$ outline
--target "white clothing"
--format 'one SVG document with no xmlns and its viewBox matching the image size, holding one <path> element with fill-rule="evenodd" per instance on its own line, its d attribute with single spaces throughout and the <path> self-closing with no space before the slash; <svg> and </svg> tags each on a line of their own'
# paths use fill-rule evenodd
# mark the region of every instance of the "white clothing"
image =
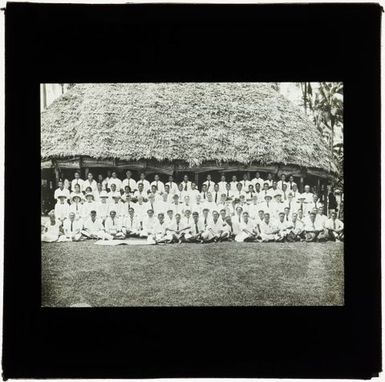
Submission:
<svg viewBox="0 0 385 382">
<path fill-rule="evenodd" d="M 67 197 L 67 201 L 70 197 L 70 193 L 68 189 L 64 188 L 63 189 L 62 191 L 60 188 L 57 188 L 54 193 L 54 199 L 58 199 L 58 195 L 63 194 Z"/>
<path fill-rule="evenodd" d="M 124 191 L 126 186 L 129 186 L 131 190 L 131 192 L 134 192 L 137 188 L 137 183 L 134 179 L 130 178 L 131 179 L 125 178 L 122 182 L 122 183 L 121 187 Z"/>
<path fill-rule="evenodd" d="M 66 201 L 62 204 L 59 202 L 58 201 L 55 205 L 54 212 L 55 210 L 55 217 L 58 219 L 63 220 L 67 218 L 68 218 L 69 210 L 69 205 Z"/>
<path fill-rule="evenodd" d="M 90 183 L 88 179 L 83 182 L 82 189 L 80 189 L 84 192 L 85 192 L 87 187 L 91 187 L 92 191 L 93 192 L 97 191 L 97 182 L 93 179 Z"/>
</svg>

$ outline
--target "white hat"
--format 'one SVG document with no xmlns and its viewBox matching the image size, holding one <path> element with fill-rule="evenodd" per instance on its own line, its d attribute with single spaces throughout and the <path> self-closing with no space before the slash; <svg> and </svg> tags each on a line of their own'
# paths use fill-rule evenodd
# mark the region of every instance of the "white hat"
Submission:
<svg viewBox="0 0 385 382">
<path fill-rule="evenodd" d="M 281 192 L 277 190 L 274 194 L 274 197 L 278 196 L 282 196 L 282 193 Z"/>
<path fill-rule="evenodd" d="M 57 198 L 61 198 L 62 197 L 67 198 L 67 196 L 64 192 L 60 192 L 59 194 L 58 192 Z"/>
<path fill-rule="evenodd" d="M 99 195 L 99 198 L 108 198 L 108 193 L 106 191 L 102 191 Z"/>
<path fill-rule="evenodd" d="M 73 193 L 71 197 L 71 198 L 73 201 L 75 197 L 81 198 L 79 199 L 81 200 L 82 199 L 82 195 L 81 194 Z"/>
<path fill-rule="evenodd" d="M 112 192 L 111 195 L 112 198 L 121 198 L 121 196 L 120 192 Z"/>
<path fill-rule="evenodd" d="M 85 194 L 85 197 L 92 196 L 93 200 L 94 198 L 94 197 L 93 193 L 89 193 Z"/>
</svg>

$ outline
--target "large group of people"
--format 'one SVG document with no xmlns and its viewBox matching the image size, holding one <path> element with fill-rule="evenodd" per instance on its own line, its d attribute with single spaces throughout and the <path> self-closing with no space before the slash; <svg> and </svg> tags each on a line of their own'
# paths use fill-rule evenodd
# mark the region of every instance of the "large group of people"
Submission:
<svg viewBox="0 0 385 382">
<path fill-rule="evenodd" d="M 303 241 L 343 241 L 344 225 L 340 218 L 338 208 L 332 204 L 326 207 L 309 185 L 305 185 L 301 194 L 293 177 L 283 174 L 278 181 L 270 174 L 263 180 L 257 171 L 251 181 L 246 173 L 240 181 L 234 175 L 230 181 L 222 174 L 220 182 L 214 182 L 209 174 L 200 189 L 186 175 L 178 185 L 170 175 L 167 183 L 161 181 L 157 173 L 150 182 L 143 172 L 138 180 L 133 179 L 131 171 L 126 171 L 126 179 L 120 180 L 114 170 L 110 176 L 94 178 L 90 171 L 85 180 L 80 178 L 80 172 L 75 172 L 73 180 L 66 185 L 61 180 L 53 194 L 56 201 L 55 208 L 48 213 L 49 218 L 42 228 L 42 241 L 48 242 L 77 241 L 90 239 L 105 240 L 124 239 L 132 237 L 145 238 L 150 244 L 167 243 L 204 243 L 222 241 L 288 242 Z"/>
</svg>

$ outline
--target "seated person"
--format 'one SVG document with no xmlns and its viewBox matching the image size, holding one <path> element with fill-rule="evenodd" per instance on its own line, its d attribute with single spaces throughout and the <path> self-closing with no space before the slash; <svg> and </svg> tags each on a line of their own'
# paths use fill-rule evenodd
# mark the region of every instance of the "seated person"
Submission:
<svg viewBox="0 0 385 382">
<path fill-rule="evenodd" d="M 299 241 L 303 241 L 304 239 L 303 232 L 304 234 L 304 226 L 303 222 L 298 219 L 298 214 L 294 211 L 291 215 L 291 221 L 287 228 L 289 232 L 286 238 L 286 240 L 290 242 Z"/>
<path fill-rule="evenodd" d="M 74 211 L 69 213 L 69 218 L 64 221 L 63 225 L 64 235 L 60 236 L 58 241 L 79 241 L 83 238 L 82 237 L 81 231 L 83 227 L 83 223 L 81 219 L 77 220 L 75 219 L 75 215 Z"/>
<path fill-rule="evenodd" d="M 219 214 L 215 209 L 212 213 L 212 220 L 206 228 L 206 230 L 202 233 L 202 237 L 203 241 L 208 242 L 215 242 L 219 241 L 228 240 L 229 236 L 229 231 L 224 229 L 223 224 L 219 219 Z"/>
<path fill-rule="evenodd" d="M 147 210 L 147 213 L 145 217 L 143 217 L 142 230 L 140 233 L 140 237 L 149 237 L 153 235 L 154 231 L 155 224 L 157 220 L 154 216 L 154 212 L 151 208 Z"/>
<path fill-rule="evenodd" d="M 56 242 L 61 234 L 63 233 L 62 228 L 62 222 L 57 219 L 56 219 L 54 211 L 55 210 L 51 210 L 48 215 L 49 216 L 49 220 L 44 226 L 41 239 L 42 242 Z"/>
<path fill-rule="evenodd" d="M 331 214 L 331 218 L 326 221 L 325 226 L 325 227 L 328 231 L 328 235 L 331 240 L 339 241 L 343 241 L 344 237 L 344 225 L 342 221 L 337 218 L 337 214 L 336 211 L 332 211 Z"/>
<path fill-rule="evenodd" d="M 130 207 L 128 210 L 128 216 L 123 219 L 123 225 L 122 229 L 123 233 L 125 233 L 126 237 L 136 237 L 140 235 L 140 223 L 138 218 L 135 214 L 134 208 Z"/>
<path fill-rule="evenodd" d="M 285 212 L 281 211 L 278 214 L 278 219 L 276 223 L 276 226 L 279 231 L 277 234 L 275 241 L 284 241 L 289 232 L 288 227 L 291 225 L 286 221 L 285 216 Z"/>
<path fill-rule="evenodd" d="M 327 235 L 323 226 L 316 220 L 317 210 L 315 209 L 314 208 L 304 220 L 304 225 L 305 225 L 304 229 L 305 233 L 305 241 L 307 242 L 322 241 L 326 240 L 327 236 Z"/>
<path fill-rule="evenodd" d="M 55 205 L 54 212 L 56 217 L 59 221 L 63 222 L 67 219 L 69 212 L 69 204 L 67 203 L 67 199 L 66 194 L 62 193 L 58 193 L 57 196 L 58 200 L 56 204 Z"/>
<path fill-rule="evenodd" d="M 155 222 L 152 234 L 148 236 L 147 241 L 150 244 L 154 244 L 165 243 L 168 239 L 166 231 L 167 226 L 164 219 L 164 213 L 159 213 L 158 216 L 158 220 Z"/>
<path fill-rule="evenodd" d="M 270 220 L 270 213 L 266 212 L 265 212 L 264 216 L 264 220 L 260 223 L 259 224 L 260 230 L 260 234 L 258 240 L 259 241 L 267 242 L 274 241 L 275 241 L 279 232 L 279 230 Z"/>
<path fill-rule="evenodd" d="M 243 212 L 242 216 L 242 220 L 240 224 L 239 225 L 239 232 L 235 237 L 235 241 L 239 242 L 250 241 L 255 241 L 259 235 L 259 231 L 256 229 L 256 225 L 254 221 L 250 219 L 249 220 L 249 216 L 248 212 Z"/>
<path fill-rule="evenodd" d="M 199 213 L 195 210 L 192 215 L 193 219 L 191 226 L 192 227 L 188 230 L 188 234 L 186 238 L 186 241 L 193 243 L 197 243 L 197 242 L 201 243 L 203 242 L 202 238 L 202 234 L 205 230 L 204 226 L 202 222 L 199 218 Z"/>
<path fill-rule="evenodd" d="M 110 216 L 106 218 L 105 223 L 105 229 L 106 233 L 112 237 L 112 239 L 124 239 L 125 235 L 122 229 L 122 223 L 121 218 L 117 217 L 117 213 L 115 209 L 111 207 L 109 214 Z"/>
<path fill-rule="evenodd" d="M 167 242 L 171 243 L 175 243 L 184 241 L 184 236 L 187 232 L 187 230 L 191 227 L 187 227 L 181 219 L 181 214 L 177 213 L 176 215 L 175 213 L 175 218 L 165 229 L 167 236 Z"/>
<path fill-rule="evenodd" d="M 84 221 L 82 232 L 81 230 L 82 235 L 89 239 L 112 239 L 112 237 L 108 237 L 110 236 L 105 233 L 105 230 L 102 222 L 100 218 L 97 217 L 97 212 L 96 210 L 92 210 L 91 209 L 89 217 Z"/>
</svg>

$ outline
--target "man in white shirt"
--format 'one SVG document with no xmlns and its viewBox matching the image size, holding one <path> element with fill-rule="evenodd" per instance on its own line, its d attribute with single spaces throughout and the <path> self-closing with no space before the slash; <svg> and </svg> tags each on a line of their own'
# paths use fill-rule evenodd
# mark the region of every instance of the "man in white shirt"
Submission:
<svg viewBox="0 0 385 382">
<path fill-rule="evenodd" d="M 83 205 L 82 214 L 81 218 L 86 219 L 90 216 L 91 211 L 93 210 L 97 211 L 97 205 L 95 201 L 94 200 L 94 195 L 91 193 L 89 193 L 85 195 L 86 201 Z"/>
<path fill-rule="evenodd" d="M 122 188 L 122 181 L 118 178 L 117 177 L 116 171 L 112 171 L 112 173 L 111 177 L 108 182 L 109 187 L 111 188 L 112 184 L 115 184 L 116 186 L 116 191 L 120 192 L 120 191 Z"/>
<path fill-rule="evenodd" d="M 133 192 L 137 189 L 137 185 L 136 181 L 132 178 L 132 174 L 130 170 L 127 170 L 126 173 L 126 178 L 123 180 L 122 185 L 123 190 L 125 190 L 125 187 L 128 186 L 130 187 L 131 192 Z"/>
<path fill-rule="evenodd" d="M 157 220 L 154 215 L 154 211 L 151 209 L 149 209 L 148 208 L 146 217 L 143 218 L 143 228 L 139 235 L 142 237 L 148 237 L 153 235 L 154 231 L 155 224 Z"/>
<path fill-rule="evenodd" d="M 207 196 L 208 192 L 207 188 L 207 184 L 203 184 L 202 187 L 201 198 L 202 202 L 206 202 L 207 200 Z"/>
<path fill-rule="evenodd" d="M 139 183 L 138 181 L 137 185 L 138 189 L 134 192 L 134 196 L 135 200 L 138 200 L 139 197 L 141 197 L 145 200 L 143 201 L 147 201 L 147 197 L 148 197 L 147 191 L 144 190 L 144 183 Z"/>
<path fill-rule="evenodd" d="M 179 242 L 180 243 L 184 241 L 184 235 L 187 233 L 188 229 L 192 226 L 186 226 L 184 222 L 183 222 L 181 218 L 181 214 L 177 213 L 175 217 L 171 223 L 166 227 L 167 241 L 167 242 L 171 243 L 175 243 Z"/>
<path fill-rule="evenodd" d="M 179 203 L 179 198 L 178 194 L 174 194 L 173 197 L 173 201 L 170 205 L 170 208 L 173 210 L 174 214 L 178 213 L 182 214 L 183 210 L 183 204 Z"/>
<path fill-rule="evenodd" d="M 212 175 L 208 174 L 206 179 L 208 179 L 202 184 L 205 184 L 207 188 L 207 192 L 212 192 L 214 189 L 215 182 L 212 181 L 211 176 Z"/>
<path fill-rule="evenodd" d="M 270 173 L 267 174 L 267 178 L 264 182 L 264 183 L 268 183 L 268 187 L 271 188 L 273 184 L 274 179 L 273 178 L 272 174 Z"/>
<path fill-rule="evenodd" d="M 97 186 L 97 191 L 93 193 L 95 202 L 99 202 L 100 200 L 100 195 L 103 191 L 103 187 L 101 182 L 100 184 L 98 181 Z"/>
<path fill-rule="evenodd" d="M 54 210 L 51 210 L 48 215 L 49 219 L 44 226 L 44 229 L 42 233 L 41 240 L 43 242 L 56 242 L 61 234 L 62 226 L 62 222 L 55 218 Z"/>
<path fill-rule="evenodd" d="M 149 181 L 145 179 L 145 174 L 143 173 L 140 174 L 140 178 L 137 182 L 137 186 L 140 191 L 140 184 L 144 185 L 143 186 L 143 190 L 146 194 L 149 189 L 150 191 L 150 183 Z"/>
<path fill-rule="evenodd" d="M 236 190 L 234 192 L 233 190 L 232 198 L 235 199 L 235 198 L 240 199 L 241 194 L 242 196 L 243 194 L 246 199 L 246 193 L 244 189 L 243 191 L 243 187 L 242 183 L 238 182 L 236 186 Z"/>
<path fill-rule="evenodd" d="M 128 210 L 128 216 L 126 216 L 123 220 L 122 229 L 123 233 L 125 233 L 126 237 L 138 237 L 140 234 L 140 224 L 139 220 L 137 216 L 135 216 L 135 212 L 133 208 L 131 206 Z"/>
<path fill-rule="evenodd" d="M 209 192 L 208 191 L 206 201 L 202 201 L 204 202 L 204 208 L 208 208 L 211 213 L 214 210 L 218 210 L 218 207 L 216 203 L 214 203 L 212 194 Z"/>
<path fill-rule="evenodd" d="M 328 221 L 328 217 L 324 214 L 324 210 L 323 206 L 321 206 L 317 208 L 317 213 L 316 218 L 319 222 L 322 227 L 325 228 L 326 222 Z"/>
<path fill-rule="evenodd" d="M 168 179 L 168 182 L 164 185 L 168 185 L 169 186 L 170 194 L 173 194 L 177 192 L 178 188 L 177 184 L 174 182 L 173 177 L 171 174 Z"/>
<path fill-rule="evenodd" d="M 308 213 L 310 213 L 310 211 L 314 209 L 323 208 L 323 204 L 320 202 L 317 194 L 312 194 L 312 199 L 311 201 L 304 204 L 305 210 L 304 212 L 306 217 L 307 212 Z"/>
<path fill-rule="evenodd" d="M 74 174 L 74 178 L 71 182 L 71 190 L 72 192 L 75 190 L 75 186 L 77 183 L 80 187 L 80 190 L 82 190 L 83 183 L 84 181 L 80 178 L 80 174 L 79 171 L 76 171 Z"/>
<path fill-rule="evenodd" d="M 195 201 L 197 197 L 197 195 L 200 195 L 200 193 L 195 183 L 192 183 L 191 185 L 191 189 L 188 193 L 188 194 L 190 197 L 191 201 Z"/>
<path fill-rule="evenodd" d="M 254 195 L 251 200 L 251 204 L 248 207 L 249 218 L 253 220 L 255 220 L 256 219 L 258 215 L 258 211 L 260 210 L 260 203 L 258 203 L 258 199 L 257 195 Z"/>
<path fill-rule="evenodd" d="M 294 190 L 293 189 L 294 184 L 296 186 L 298 185 L 294 182 L 294 178 L 291 174 L 289 177 L 289 181 L 287 183 L 289 192 L 290 191 Z"/>
<path fill-rule="evenodd" d="M 270 219 L 270 214 L 273 210 L 274 203 L 272 201 L 272 196 L 270 192 L 265 195 L 264 196 L 264 201 L 260 203 L 260 209 L 263 209 L 265 213 L 269 213 L 269 221 Z"/>
<path fill-rule="evenodd" d="M 300 193 L 298 189 L 297 184 L 293 183 L 291 191 L 293 196 L 293 200 L 296 201 L 297 201 L 299 196 L 300 196 Z"/>
<path fill-rule="evenodd" d="M 275 241 L 276 238 L 278 233 L 279 233 L 279 229 L 275 226 L 275 224 L 270 221 L 270 214 L 266 211 L 264 215 L 264 220 L 259 224 L 260 232 L 259 238 L 258 241 L 268 242 L 271 241 Z"/>
<path fill-rule="evenodd" d="M 68 200 L 70 198 L 70 194 L 69 190 L 64 188 L 64 183 L 61 181 L 59 181 L 58 184 L 58 188 L 55 190 L 54 195 L 54 199 L 57 200 L 59 194 L 64 194 Z"/>
<path fill-rule="evenodd" d="M 83 236 L 84 236 L 89 239 L 106 239 L 106 240 L 110 238 L 109 235 L 106 235 L 104 227 L 101 220 L 97 217 L 97 213 L 95 210 L 91 210 L 89 215 L 87 219 L 84 220 L 83 228 L 81 232 Z"/>
<path fill-rule="evenodd" d="M 209 213 L 209 209 L 205 208 L 202 211 L 202 223 L 205 229 L 205 231 L 210 224 L 211 224 L 212 218 Z"/>
<path fill-rule="evenodd" d="M 305 184 L 304 191 L 301 195 L 304 199 L 304 203 L 311 203 L 313 200 L 313 193 L 310 192 L 310 186 Z"/>
<path fill-rule="evenodd" d="M 102 220 L 103 224 L 105 220 L 109 215 L 109 210 L 108 195 L 106 191 L 102 191 L 100 195 L 99 196 L 99 202 L 97 202 L 97 211 L 98 217 Z"/>
<path fill-rule="evenodd" d="M 56 204 L 55 205 L 54 212 L 56 217 L 60 222 L 64 222 L 68 217 L 69 211 L 69 205 L 67 202 L 67 198 L 65 194 L 63 193 L 58 193 L 57 196 L 58 200 Z"/>
<path fill-rule="evenodd" d="M 259 184 L 260 191 L 261 190 L 262 190 L 264 182 L 264 180 L 260 177 L 260 173 L 258 172 L 255 173 L 255 178 L 252 179 L 251 182 L 253 185 L 255 189 L 257 189 L 256 185 Z"/>
<path fill-rule="evenodd" d="M 228 201 L 232 201 L 232 194 L 233 194 L 230 183 L 226 183 L 225 188 L 224 194 L 226 195 L 226 200 Z"/>
<path fill-rule="evenodd" d="M 232 231 L 234 235 L 237 235 L 240 231 L 240 227 L 242 220 L 242 218 L 243 208 L 239 206 L 237 208 L 236 206 L 236 211 L 235 215 L 231 217 L 232 225 Z"/>
<path fill-rule="evenodd" d="M 302 241 L 303 241 L 304 225 L 302 221 L 298 220 L 298 216 L 296 212 L 291 213 L 291 220 L 289 224 L 288 225 L 288 230 L 289 232 L 285 239 L 289 242 Z"/>
<path fill-rule="evenodd" d="M 221 196 L 221 194 L 219 188 L 219 184 L 215 184 L 213 188 L 212 194 L 213 200 L 216 205 L 220 202 Z"/>
<path fill-rule="evenodd" d="M 327 235 L 324 228 L 316 218 L 316 214 L 317 212 L 316 210 L 312 210 L 309 214 L 304 220 L 304 224 L 305 238 L 306 242 L 322 241 L 326 239 Z"/>
<path fill-rule="evenodd" d="M 239 242 L 250 241 L 255 241 L 259 233 L 256 229 L 256 226 L 254 221 L 250 219 L 249 220 L 249 216 L 248 212 L 243 212 L 241 224 L 240 222 L 239 227 L 239 231 L 237 235 L 235 237 L 235 241 Z"/>
<path fill-rule="evenodd" d="M 213 211 L 212 216 L 213 218 L 211 222 L 206 228 L 206 229 L 202 234 L 202 239 L 206 242 L 210 242 L 214 241 L 214 242 L 226 240 L 229 238 L 229 231 L 224 229 L 223 224 L 219 219 L 219 214 L 217 211 Z"/>
<path fill-rule="evenodd" d="M 285 183 L 287 185 L 286 179 L 286 175 L 284 174 L 281 175 L 281 181 L 280 179 L 277 183 L 277 188 L 282 191 L 283 188 L 282 188 Z"/>
<path fill-rule="evenodd" d="M 266 181 L 263 186 L 263 190 L 262 188 L 261 193 L 262 201 L 266 200 L 265 199 L 265 196 L 269 194 L 271 194 L 271 192 L 269 188 L 269 185 Z"/>
<path fill-rule="evenodd" d="M 249 185 L 252 185 L 251 181 L 248 178 L 247 172 L 243 174 L 243 178 L 240 182 L 242 185 L 242 191 L 243 189 L 245 193 L 246 192 L 249 190 Z"/>
<path fill-rule="evenodd" d="M 168 240 L 167 236 L 166 231 L 167 226 L 164 219 L 164 214 L 159 212 L 158 217 L 158 218 L 154 225 L 153 232 L 152 236 L 148 236 L 148 243 L 153 244 L 164 243 Z"/>
<path fill-rule="evenodd" d="M 237 179 L 237 177 L 238 176 L 234 175 L 233 174 L 232 179 L 230 183 L 230 188 L 232 192 L 235 192 L 237 189 L 237 184 L 239 183 Z"/>
<path fill-rule="evenodd" d="M 164 184 L 160 179 L 158 174 L 155 174 L 154 176 L 154 180 L 151 184 L 151 188 L 152 186 L 156 186 L 156 189 L 159 194 L 163 194 L 164 192 Z"/>
<path fill-rule="evenodd" d="M 81 232 L 83 225 L 82 220 L 75 220 L 75 215 L 72 211 L 69 215 L 68 219 L 65 220 L 63 224 L 64 235 L 60 236 L 58 241 L 77 241 L 81 240 L 82 235 Z"/>
<path fill-rule="evenodd" d="M 343 241 L 344 237 L 344 225 L 342 221 L 337 218 L 337 214 L 336 211 L 332 211 L 331 214 L 331 218 L 326 221 L 325 226 L 325 227 L 328 231 L 328 235 L 330 239 L 337 241 Z"/>
<path fill-rule="evenodd" d="M 292 225 L 285 219 L 285 214 L 282 210 L 278 215 L 279 216 L 276 223 L 276 226 L 279 231 L 275 240 L 278 242 L 280 242 L 284 241 L 289 232 L 288 228 Z"/>
<path fill-rule="evenodd" d="M 221 177 L 221 179 L 219 183 L 218 184 L 220 193 L 226 192 L 226 184 L 227 186 L 226 178 L 224 174 L 222 174 Z"/>
<path fill-rule="evenodd" d="M 125 235 L 122 230 L 122 221 L 118 216 L 117 218 L 117 213 L 115 209 L 113 207 L 110 211 L 110 215 L 105 221 L 105 229 L 106 233 L 110 235 L 114 239 L 124 239 Z"/>
<path fill-rule="evenodd" d="M 117 218 L 123 218 L 125 215 L 125 207 L 124 202 L 121 201 L 121 196 L 119 192 L 116 192 L 111 194 L 112 203 L 110 201 L 108 209 L 110 217 L 111 215 L 111 211 L 115 211 L 115 214 Z"/>
<path fill-rule="evenodd" d="M 188 232 L 189 236 L 185 239 L 189 242 L 195 243 L 197 242 L 201 243 L 203 242 L 202 237 L 202 233 L 204 232 L 205 228 L 202 222 L 199 218 L 199 213 L 195 211 L 192 215 L 193 219 L 191 225 L 191 227 Z"/>
<path fill-rule="evenodd" d="M 103 189 L 107 191 L 108 193 L 110 188 L 108 183 L 110 178 L 111 178 L 111 170 L 107 170 L 107 175 L 105 179 L 104 179 L 102 183 L 103 185 Z"/>
<path fill-rule="evenodd" d="M 184 175 L 184 177 L 182 183 L 181 183 L 183 187 L 183 189 L 185 192 L 189 192 L 191 189 L 191 180 L 190 182 L 187 175 Z"/>
<path fill-rule="evenodd" d="M 190 187 L 186 187 L 189 189 L 186 191 L 185 192 L 184 187 L 183 182 L 178 185 L 178 189 L 176 193 L 174 194 L 178 195 L 179 200 L 181 203 L 184 199 L 184 196 L 189 194 L 190 190 Z"/>
<path fill-rule="evenodd" d="M 95 180 L 93 179 L 93 175 L 90 171 L 87 176 L 87 179 L 83 182 L 82 187 L 82 191 L 86 193 L 87 187 L 91 187 L 92 192 L 96 192 L 97 190 L 97 184 Z"/>
</svg>

